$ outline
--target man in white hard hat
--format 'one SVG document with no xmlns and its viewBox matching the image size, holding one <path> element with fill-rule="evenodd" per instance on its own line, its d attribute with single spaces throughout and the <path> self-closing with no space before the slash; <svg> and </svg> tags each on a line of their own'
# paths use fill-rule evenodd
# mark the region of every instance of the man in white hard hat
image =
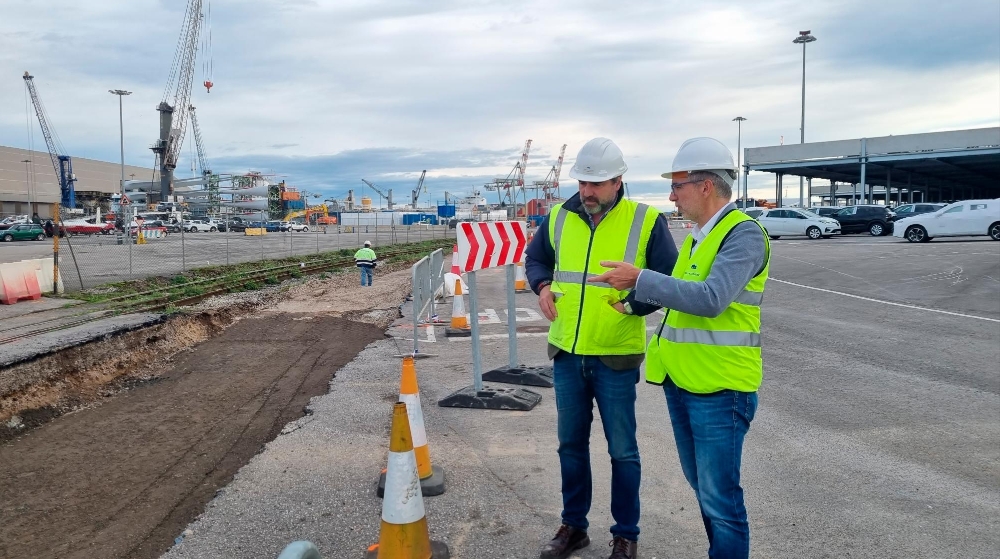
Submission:
<svg viewBox="0 0 1000 559">
<path fill-rule="evenodd" d="M 374 270 L 377 265 L 377 259 L 376 254 L 371 247 L 372 245 L 371 241 L 366 240 L 363 247 L 356 252 L 354 256 L 356 264 L 360 271 L 361 286 L 372 286 Z"/>
<path fill-rule="evenodd" d="M 605 282 L 618 289 L 635 288 L 638 299 L 669 309 L 647 348 L 646 380 L 663 387 L 682 469 L 699 502 L 708 537 L 710 558 L 748 558 L 750 535 L 740 478 L 743 442 L 757 407 L 757 392 L 762 380 L 760 329 L 760 307 L 769 269 L 769 242 L 763 228 L 729 201 L 737 172 L 731 153 L 722 143 L 710 138 L 696 138 L 686 141 L 675 156 L 672 171 L 661 176 L 672 180 L 670 198 L 682 214 L 696 223 L 683 245 L 671 275 L 637 268 L 630 263 L 606 262 L 613 270 L 589 281 Z"/>
<path fill-rule="evenodd" d="M 586 278 L 604 272 L 601 260 L 624 260 L 638 267 L 669 273 L 678 254 L 663 215 L 654 208 L 625 199 L 622 178 L 627 169 L 620 149 L 608 138 L 596 138 L 583 145 L 569 174 L 579 181 L 579 192 L 552 209 L 527 247 L 525 270 L 530 286 L 539 297 L 540 310 L 551 322 L 548 339 L 550 356 L 553 360 L 563 501 L 562 524 L 552 540 L 543 546 L 540 559 L 563 559 L 589 544 L 587 516 L 591 505 L 592 481 L 589 450 L 594 400 L 599 408 L 611 460 L 612 559 L 635 559 L 637 551 L 641 468 L 636 435 L 635 399 L 640 366 L 644 356 L 646 336 L 645 316 L 658 308 L 637 300 L 633 292 L 587 282 Z"/>
</svg>

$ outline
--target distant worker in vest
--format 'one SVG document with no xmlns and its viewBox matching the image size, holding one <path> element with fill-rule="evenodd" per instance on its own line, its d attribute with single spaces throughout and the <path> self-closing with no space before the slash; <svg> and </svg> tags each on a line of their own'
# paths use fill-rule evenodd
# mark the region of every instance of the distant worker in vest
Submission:
<svg viewBox="0 0 1000 559">
<path fill-rule="evenodd" d="M 668 275 L 653 270 L 642 270 L 628 262 L 603 262 L 614 270 L 589 280 L 621 289 L 634 288 L 639 301 L 667 308 L 667 315 L 655 332 L 647 348 L 646 381 L 663 387 L 682 470 L 697 497 L 708 536 L 710 558 L 748 558 L 750 535 L 740 478 L 743 443 L 758 405 L 757 391 L 762 381 L 760 309 L 769 269 L 770 246 L 765 233 L 758 223 L 729 202 L 738 172 L 729 149 L 715 139 L 701 137 L 686 141 L 679 149 L 670 171 L 661 176 L 672 180 L 670 198 L 681 214 L 696 223 L 683 243 L 674 270 Z"/>
<path fill-rule="evenodd" d="M 669 274 L 678 255 L 664 216 L 654 208 L 624 198 L 623 175 L 627 169 L 621 150 L 608 138 L 596 138 L 583 145 L 569 174 L 579 181 L 579 192 L 563 203 L 553 207 L 527 247 L 525 270 L 530 286 L 538 296 L 540 310 L 551 323 L 548 336 L 548 353 L 553 362 L 563 500 L 562 523 L 552 540 L 543 546 L 540 559 L 566 558 L 590 543 L 587 531 L 593 488 L 589 452 L 594 400 L 599 410 L 611 460 L 612 559 L 635 559 L 639 533 L 641 465 L 636 436 L 636 388 L 645 351 L 646 316 L 659 307 L 639 301 L 632 292 L 585 280 L 606 270 L 599 262 L 624 260 L 635 266 Z"/>
<path fill-rule="evenodd" d="M 372 243 L 366 240 L 363 247 L 355 253 L 354 258 L 356 262 L 356 266 L 360 269 L 361 286 L 372 286 L 374 270 L 377 265 L 377 261 L 376 254 L 371 247 Z"/>
</svg>

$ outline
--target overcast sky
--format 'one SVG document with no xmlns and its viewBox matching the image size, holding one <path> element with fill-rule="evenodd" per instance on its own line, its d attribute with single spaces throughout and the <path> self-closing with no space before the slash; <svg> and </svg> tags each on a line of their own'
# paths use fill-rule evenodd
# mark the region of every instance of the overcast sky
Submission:
<svg viewBox="0 0 1000 559">
<path fill-rule="evenodd" d="M 534 140 L 526 181 L 543 179 L 563 144 L 569 145 L 563 171 L 564 195 L 576 190 L 567 173 L 580 146 L 595 135 L 612 138 L 625 152 L 631 196 L 666 209 L 666 181 L 660 178 L 684 138 L 706 135 L 720 139 L 737 153 L 736 116 L 743 116 L 743 148 L 798 142 L 803 50 L 792 42 L 799 30 L 809 29 L 819 40 L 807 47 L 806 141 L 817 141 L 1000 125 L 1000 3 L 996 0 L 932 1 L 928 0 L 688 1 L 344 0 L 208 0 L 215 87 L 206 94 L 200 54 L 194 96 L 206 150 L 215 172 L 268 171 L 301 188 L 340 198 L 351 188 L 362 194 L 361 177 L 393 191 L 397 201 L 407 200 L 421 170 L 427 168 L 429 199 L 440 200 L 445 192 L 464 193 L 512 170 L 526 138 Z M 27 115 L 23 71 L 30 70 L 55 128 L 70 155 L 112 161 L 119 158 L 118 100 L 107 89 L 130 89 L 124 108 L 125 162 L 153 168 L 150 146 L 158 135 L 156 104 L 161 101 L 184 15 L 184 0 L 0 0 L 0 145 L 29 147 L 28 126 L 34 130 L 33 148 L 45 150 L 34 114 Z M 773 197 L 772 175 L 751 175 L 751 193 Z M 186 144 L 177 175 L 190 176 L 191 150 Z"/>
</svg>

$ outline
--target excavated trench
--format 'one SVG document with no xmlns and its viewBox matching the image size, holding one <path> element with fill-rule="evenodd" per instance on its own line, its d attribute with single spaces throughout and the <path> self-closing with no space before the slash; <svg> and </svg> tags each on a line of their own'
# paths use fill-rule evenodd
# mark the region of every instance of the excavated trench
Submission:
<svg viewBox="0 0 1000 559">
<path fill-rule="evenodd" d="M 0 372 L 0 479 L 17 481 L 0 484 L 0 557 L 42 556 L 76 558 L 159 557 L 229 479 L 289 422 L 307 413 L 310 398 L 326 393 L 338 369 L 353 359 L 366 345 L 383 337 L 409 290 L 409 268 L 403 263 L 381 269 L 373 287 L 361 289 L 353 272 L 309 279 L 253 295 L 238 294 L 210 299 L 186 313 L 169 316 L 159 324 L 69 349 Z"/>
</svg>

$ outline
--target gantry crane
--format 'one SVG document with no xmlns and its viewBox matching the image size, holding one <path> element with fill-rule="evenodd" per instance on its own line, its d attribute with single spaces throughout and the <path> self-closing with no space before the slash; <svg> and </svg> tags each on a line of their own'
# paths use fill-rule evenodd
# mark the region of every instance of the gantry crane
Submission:
<svg viewBox="0 0 1000 559">
<path fill-rule="evenodd" d="M 418 200 L 421 193 L 422 186 L 426 194 L 426 188 L 424 185 L 426 170 L 423 170 L 418 181 L 417 188 L 411 191 L 411 205 L 413 209 L 416 209 Z"/>
<path fill-rule="evenodd" d="M 484 185 L 485 190 L 496 191 L 498 195 L 500 206 L 514 205 L 514 215 L 516 216 L 517 193 L 520 189 L 523 195 L 524 183 L 524 178 L 532 140 L 528 139 L 525 143 L 520 160 L 515 165 L 511 172 L 504 179 L 494 179 L 493 182 Z"/>
<path fill-rule="evenodd" d="M 151 148 L 158 157 L 160 164 L 160 202 L 166 202 L 172 194 L 173 175 L 183 143 L 189 114 L 199 35 L 202 25 L 202 0 L 189 0 L 187 6 L 176 51 L 161 103 L 156 107 L 160 115 L 160 132 L 159 139 Z"/>
<path fill-rule="evenodd" d="M 374 191 L 381 197 L 387 199 L 387 206 L 389 210 L 393 209 L 392 189 L 388 189 L 388 194 L 383 193 L 377 186 L 363 178 L 360 180 Z"/>
<path fill-rule="evenodd" d="M 39 122 L 60 188 L 60 204 L 64 209 L 75 209 L 75 194 L 74 183 L 76 179 L 72 169 L 72 162 L 70 157 L 64 154 L 65 150 L 54 131 L 49 126 L 47 116 L 34 84 L 32 75 L 26 71 L 23 76 Z"/>
</svg>

